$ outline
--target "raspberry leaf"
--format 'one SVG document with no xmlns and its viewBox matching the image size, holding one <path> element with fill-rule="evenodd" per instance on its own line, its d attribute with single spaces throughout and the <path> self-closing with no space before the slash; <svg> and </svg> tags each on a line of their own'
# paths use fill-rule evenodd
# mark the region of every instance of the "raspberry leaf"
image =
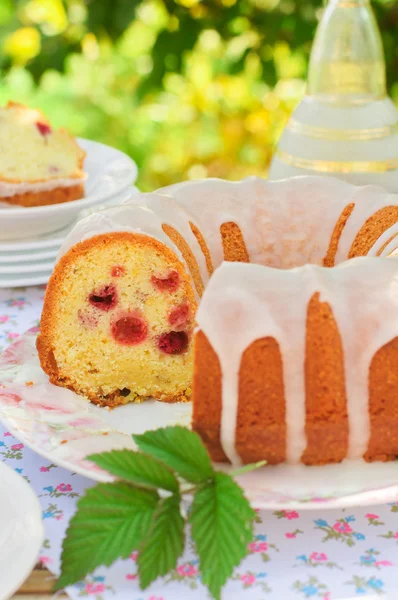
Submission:
<svg viewBox="0 0 398 600">
<path fill-rule="evenodd" d="M 214 473 L 210 458 L 205 448 L 200 439 L 199 435 L 182 426 L 173 426 L 145 432 L 146 433 L 132 436 L 141 451 L 152 456 L 165 463 L 179 474 L 178 475 L 187 481 L 195 484 L 204 482 L 212 477 Z"/>
<path fill-rule="evenodd" d="M 185 538 L 184 529 L 184 521 L 180 511 L 180 499 L 179 495 L 174 495 L 160 501 L 157 509 L 153 516 L 151 526 L 147 536 L 139 548 L 139 553 L 137 561 L 141 588 L 145 589 L 156 579 L 160 576 L 166 575 L 170 571 L 176 567 L 178 558 L 183 554 Z"/>
<path fill-rule="evenodd" d="M 221 589 L 231 575 L 234 569 L 247 554 L 247 546 L 253 538 L 253 524 L 255 513 L 237 483 L 228 474 L 217 472 L 214 476 L 213 482 L 196 492 L 189 517 L 192 529 L 192 535 L 200 561 L 200 568 L 203 582 L 216 600 L 220 599 Z"/>
<path fill-rule="evenodd" d="M 156 510 L 159 500 L 159 495 L 154 491 L 136 488 L 124 482 L 100 484 L 86 491 L 85 495 L 79 500 L 76 513 L 71 520 L 63 544 L 62 559 L 62 573 L 56 584 L 55 590 L 72 584 L 82 579 L 101 565 L 110 566 L 117 558 L 127 558 L 139 545 L 146 536 L 151 526 L 153 516 Z"/>
<path fill-rule="evenodd" d="M 168 466 L 151 456 L 125 449 L 126 450 L 115 450 L 89 456 L 88 459 L 92 461 L 100 467 L 121 479 L 128 481 L 140 487 L 156 489 L 163 489 L 172 492 L 178 492 L 179 488 L 179 483 L 172 471 Z"/>
</svg>

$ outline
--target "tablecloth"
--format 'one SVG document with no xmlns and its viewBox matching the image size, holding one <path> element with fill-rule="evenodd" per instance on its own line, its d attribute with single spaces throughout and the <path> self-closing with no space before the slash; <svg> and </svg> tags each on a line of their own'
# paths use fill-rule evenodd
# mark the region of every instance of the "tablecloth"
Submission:
<svg viewBox="0 0 398 600">
<path fill-rule="evenodd" d="M 223 593 L 223 599 L 258 600 L 299 600 L 305 598 L 314 598 L 322 600 L 350 600 L 359 597 L 369 600 L 380 597 L 398 599 L 398 502 L 390 504 L 365 508 L 327 511 L 287 510 L 257 512 L 256 538 L 249 546 L 249 555 L 236 570 Z M 39 559 L 53 573 L 59 572 L 61 545 L 69 519 L 73 515 L 77 499 L 93 482 L 56 466 L 27 448 L 0 424 L 0 459 L 14 469 L 31 484 L 41 503 L 45 528 L 45 540 Z M 206 590 L 201 584 L 197 561 L 188 539 L 186 553 L 171 574 L 157 581 L 145 592 L 140 591 L 137 580 L 136 553 L 132 553 L 128 560 L 119 561 L 110 568 L 100 568 L 92 575 L 66 590 L 73 600 L 86 597 L 98 600 L 173 600 L 177 599 L 196 600 L 208 598 Z M 38 326 L 44 292 L 43 287 L 0 290 L 0 351 L 31 326 Z"/>
</svg>

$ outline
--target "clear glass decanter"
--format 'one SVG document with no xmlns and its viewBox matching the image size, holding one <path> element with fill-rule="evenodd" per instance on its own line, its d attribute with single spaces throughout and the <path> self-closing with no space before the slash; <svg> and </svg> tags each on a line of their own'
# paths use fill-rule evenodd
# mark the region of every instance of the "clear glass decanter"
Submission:
<svg viewBox="0 0 398 600">
<path fill-rule="evenodd" d="M 311 54 L 308 78 L 308 94 L 327 102 L 368 102 L 382 98 L 386 95 L 385 70 L 384 56 L 381 38 L 375 18 L 369 2 L 365 0 L 331 0 L 326 9 L 317 31 Z"/>
<path fill-rule="evenodd" d="M 277 179 L 297 175 L 322 175 L 338 177 L 359 184 L 376 183 L 398 193 L 398 114 L 395 106 L 386 94 L 385 65 L 382 43 L 376 20 L 369 2 L 365 0 L 330 0 L 318 27 L 311 54 L 306 95 L 293 114 L 282 135 L 270 169 L 270 179 Z"/>
</svg>

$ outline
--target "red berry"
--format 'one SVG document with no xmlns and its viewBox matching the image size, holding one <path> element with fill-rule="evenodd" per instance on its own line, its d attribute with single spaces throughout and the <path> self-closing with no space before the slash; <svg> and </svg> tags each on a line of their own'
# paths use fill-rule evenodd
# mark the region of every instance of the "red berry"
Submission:
<svg viewBox="0 0 398 600">
<path fill-rule="evenodd" d="M 181 354 L 185 352 L 188 346 L 188 336 L 186 332 L 181 332 L 171 331 L 171 332 L 163 334 L 158 338 L 158 349 L 167 354 L 176 355 Z"/>
<path fill-rule="evenodd" d="M 116 288 L 112 285 L 106 285 L 101 288 L 97 290 L 90 294 L 89 299 L 90 304 L 99 309 L 107 312 L 115 307 L 117 303 L 117 297 Z"/>
<path fill-rule="evenodd" d="M 124 274 L 125 276 L 126 271 L 124 267 L 119 265 L 115 265 L 117 266 L 112 267 L 111 272 L 111 276 L 114 277 L 122 277 Z"/>
<path fill-rule="evenodd" d="M 160 290 L 173 292 L 177 290 L 179 286 L 180 282 L 180 277 L 177 271 L 174 270 L 169 272 L 169 274 L 164 278 L 153 275 L 151 278 L 152 283 Z"/>
<path fill-rule="evenodd" d="M 45 137 L 45 136 L 50 134 L 52 131 L 51 127 L 47 124 L 39 122 L 36 122 L 36 126 L 42 136 Z"/>
<path fill-rule="evenodd" d="M 189 314 L 189 306 L 186 304 L 182 304 L 170 310 L 168 317 L 169 322 L 172 326 L 176 327 L 180 327 L 184 325 L 187 321 Z"/>
<path fill-rule="evenodd" d="M 141 343 L 146 339 L 148 327 L 144 319 L 132 314 L 128 314 L 119 318 L 114 322 L 112 324 L 112 334 L 114 338 L 118 343 L 131 346 Z"/>
</svg>

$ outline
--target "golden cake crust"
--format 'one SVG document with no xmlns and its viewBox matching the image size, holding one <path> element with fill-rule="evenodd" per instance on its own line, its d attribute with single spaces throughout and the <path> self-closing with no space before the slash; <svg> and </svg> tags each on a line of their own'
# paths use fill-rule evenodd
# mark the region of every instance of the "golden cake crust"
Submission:
<svg viewBox="0 0 398 600">
<path fill-rule="evenodd" d="M 65 187 L 59 187 L 49 191 L 33 192 L 27 192 L 22 194 L 18 194 L 0 199 L 0 200 L 12 205 L 28 207 L 33 207 L 58 204 L 72 201 L 80 199 L 84 197 L 84 186 L 81 184 Z"/>
</svg>

